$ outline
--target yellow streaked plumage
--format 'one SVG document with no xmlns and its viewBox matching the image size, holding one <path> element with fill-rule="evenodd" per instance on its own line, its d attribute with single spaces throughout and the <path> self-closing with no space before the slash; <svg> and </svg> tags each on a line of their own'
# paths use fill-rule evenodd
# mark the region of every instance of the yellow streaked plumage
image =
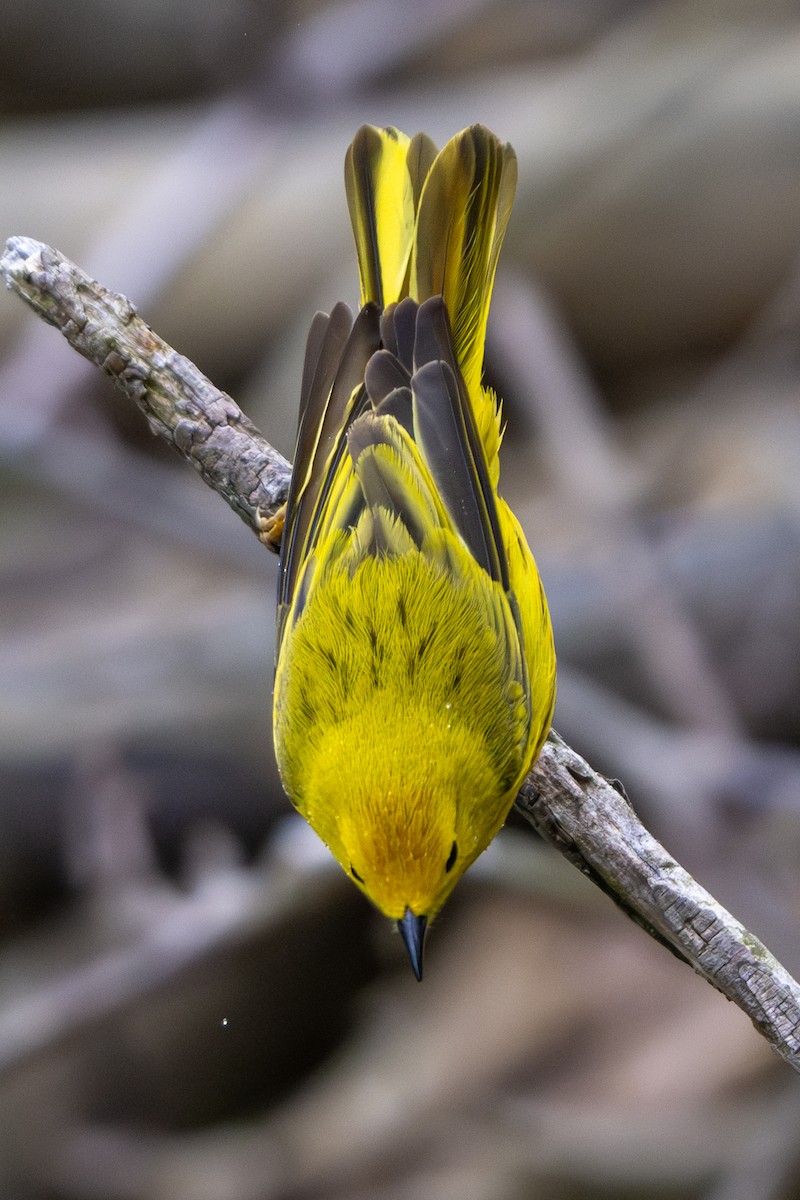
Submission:
<svg viewBox="0 0 800 1200">
<path fill-rule="evenodd" d="M 486 323 L 497 260 L 517 182 L 515 154 L 484 127 L 474 125 L 451 140 L 438 155 L 429 139 L 366 126 L 359 130 L 346 156 L 345 180 L 358 257 L 362 308 L 355 321 L 344 304 L 314 318 L 306 354 L 296 455 L 281 552 L 274 723 L 276 752 L 284 785 L 293 802 L 367 896 L 402 929 L 418 977 L 424 930 L 463 873 L 497 833 L 550 725 L 555 691 L 555 659 L 547 605 L 535 563 L 516 519 L 497 492 L 501 433 L 499 404 L 481 382 Z"/>
</svg>

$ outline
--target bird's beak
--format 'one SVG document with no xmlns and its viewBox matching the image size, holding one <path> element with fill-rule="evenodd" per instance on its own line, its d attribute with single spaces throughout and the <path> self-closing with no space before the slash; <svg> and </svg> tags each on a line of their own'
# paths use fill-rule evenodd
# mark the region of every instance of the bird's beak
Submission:
<svg viewBox="0 0 800 1200">
<path fill-rule="evenodd" d="M 423 954 L 424 940 L 427 922 L 427 917 L 414 915 L 409 907 L 402 918 L 396 922 L 409 954 L 412 968 L 418 981 L 422 979 Z"/>
</svg>

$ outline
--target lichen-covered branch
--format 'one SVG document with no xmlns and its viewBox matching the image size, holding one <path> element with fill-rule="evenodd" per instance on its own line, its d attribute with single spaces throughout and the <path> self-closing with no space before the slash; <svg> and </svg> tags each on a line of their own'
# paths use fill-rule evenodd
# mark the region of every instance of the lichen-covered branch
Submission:
<svg viewBox="0 0 800 1200">
<path fill-rule="evenodd" d="M 57 327 L 77 352 L 104 370 L 144 413 L 153 431 L 171 443 L 271 549 L 278 550 L 282 525 L 279 514 L 286 497 L 292 466 L 270 445 L 229 396 L 219 391 L 191 362 L 159 338 L 137 314 L 134 305 L 123 296 L 108 291 L 52 247 L 20 235 L 8 240 L 0 265 L 7 287 L 16 292 L 43 320 Z"/>
<path fill-rule="evenodd" d="M 690 876 L 644 828 L 621 790 L 598 774 L 555 734 L 551 735 L 517 798 L 517 808 L 541 833 L 644 928 L 692 966 L 750 1017 L 758 1030 L 794 1069 L 800 1071 L 800 987 L 768 950 Z M 190 363 L 159 339 L 138 317 L 129 301 L 104 289 L 52 248 L 27 238 L 10 238 L 0 264 L 5 281 L 45 320 L 59 328 L 75 350 L 107 371 L 147 416 L 152 429 L 172 443 L 273 550 L 279 546 L 281 515 L 291 468 L 233 403 Z"/>
</svg>

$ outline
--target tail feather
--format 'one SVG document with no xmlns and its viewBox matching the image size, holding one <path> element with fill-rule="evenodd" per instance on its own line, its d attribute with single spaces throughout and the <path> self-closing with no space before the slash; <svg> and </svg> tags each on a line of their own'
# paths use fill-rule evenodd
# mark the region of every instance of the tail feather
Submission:
<svg viewBox="0 0 800 1200">
<path fill-rule="evenodd" d="M 361 286 L 361 304 L 373 301 L 381 308 L 399 299 L 406 281 L 413 234 L 415 211 L 414 189 L 408 161 L 409 150 L 412 144 L 408 137 L 392 127 L 381 129 L 366 125 L 360 128 L 347 152 L 345 163 L 345 186 L 356 245 Z"/>
<path fill-rule="evenodd" d="M 439 154 L 430 171 L 420 199 L 411 261 L 410 294 L 420 301 L 437 294 L 443 294 L 451 319 L 456 355 L 470 395 L 475 395 L 480 385 L 488 311 L 499 252 L 511 210 L 516 183 L 516 158 L 510 146 L 504 145 L 486 128 L 477 124 L 465 130 L 450 141 Z"/>
<path fill-rule="evenodd" d="M 385 309 L 409 296 L 419 303 L 442 294 L 450 317 L 456 360 L 470 398 L 492 476 L 496 475 L 496 460 L 499 443 L 499 416 L 494 399 L 481 391 L 486 325 L 497 260 L 511 210 L 516 183 L 516 160 L 513 150 L 483 126 L 476 125 L 462 131 L 437 154 L 433 143 L 422 133 L 410 139 L 393 128 L 361 127 L 348 151 L 345 171 L 347 195 L 358 255 L 362 303 L 372 300 Z M 404 360 L 404 348 L 399 343 L 404 326 L 395 318 L 386 344 Z"/>
</svg>

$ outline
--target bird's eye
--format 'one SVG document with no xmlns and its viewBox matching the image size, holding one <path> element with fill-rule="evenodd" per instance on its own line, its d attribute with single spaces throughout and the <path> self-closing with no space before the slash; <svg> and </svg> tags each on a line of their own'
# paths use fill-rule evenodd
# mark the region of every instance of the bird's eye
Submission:
<svg viewBox="0 0 800 1200">
<path fill-rule="evenodd" d="M 351 863 L 350 866 L 350 872 L 353 878 L 359 882 L 363 884 L 364 880 L 363 878 Z"/>
<path fill-rule="evenodd" d="M 455 864 L 458 854 L 458 849 L 457 842 L 454 841 L 451 848 L 449 856 L 445 865 L 445 869 L 446 873 L 449 873 Z"/>
</svg>

